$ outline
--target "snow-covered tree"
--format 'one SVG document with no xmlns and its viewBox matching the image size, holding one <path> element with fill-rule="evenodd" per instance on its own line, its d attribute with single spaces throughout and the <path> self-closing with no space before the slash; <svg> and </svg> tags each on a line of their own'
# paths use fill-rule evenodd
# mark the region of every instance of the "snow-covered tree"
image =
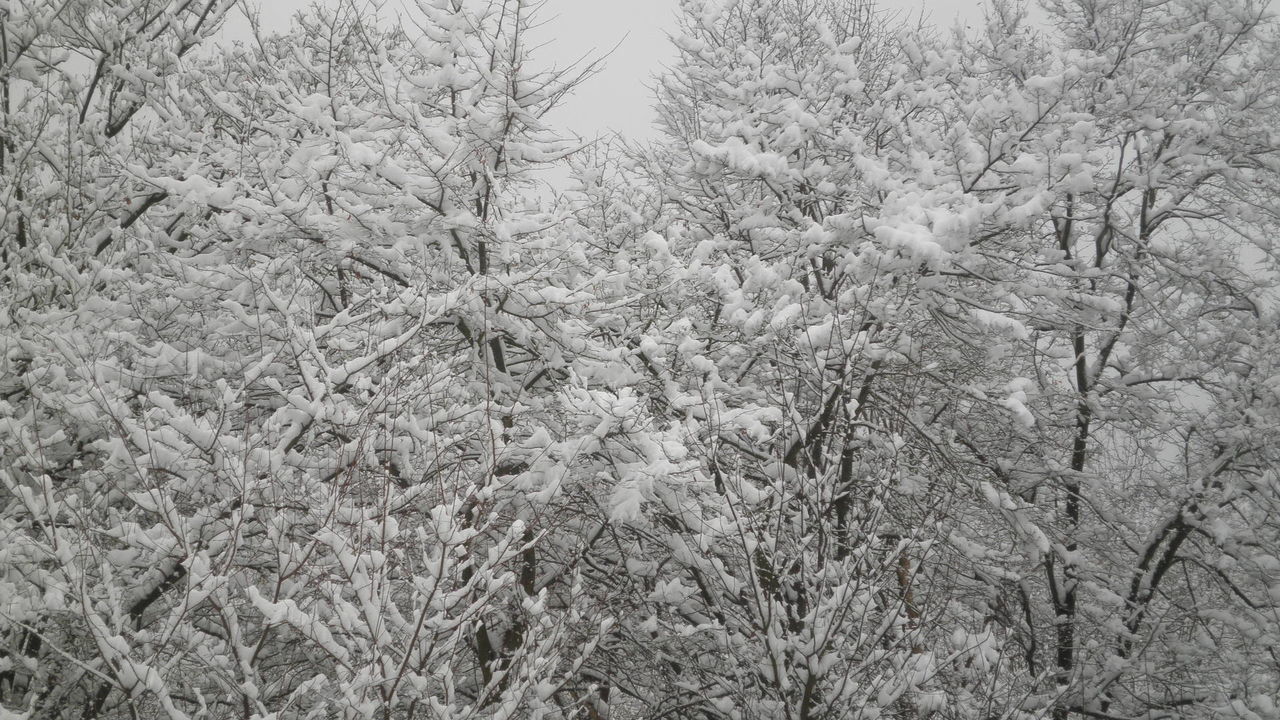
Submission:
<svg viewBox="0 0 1280 720">
<path fill-rule="evenodd" d="M 9 223 L 27 222 L 27 241 L 12 245 L 5 292 L 4 521 L 4 706 L 25 716 L 463 717 L 564 716 L 594 701 L 580 669 L 610 619 L 585 607 L 576 556 L 588 540 L 572 507 L 597 491 L 578 459 L 598 417 L 576 399 L 615 362 L 590 336 L 592 322 L 610 315 L 608 276 L 593 269 L 579 243 L 561 238 L 562 213 L 530 200 L 528 170 L 572 149 L 548 133 L 538 118 L 575 83 L 575 76 L 530 71 L 523 39 L 530 20 L 524 3 L 420 3 L 390 31 L 349 3 L 304 14 L 294 32 L 198 57 L 165 56 L 167 75 L 136 63 L 110 71 L 140 81 L 132 134 L 90 125 L 64 88 L 92 86 L 71 59 L 53 81 L 24 86 L 23 97 L 46 115 L 10 115 L 68 136 L 65 163 L 29 125 L 10 125 L 40 176 L 9 180 Z M 86 241 L 34 224 L 18 188 L 108 204 L 120 187 L 132 188 L 85 230 Z M 44 36 L 46 19 L 12 12 L 6 19 L 9 37 Z M 11 54 L 11 77 L 50 68 Z M 75 48 L 70 39 L 42 40 L 51 58 Z M 66 164 L 85 175 L 54 175 Z"/>
<path fill-rule="evenodd" d="M 679 269 L 684 296 L 667 293 L 674 312 L 637 349 L 706 475 L 699 512 L 655 510 L 654 529 L 683 543 L 657 578 L 685 589 L 670 601 L 689 615 L 658 631 L 685 645 L 704 636 L 705 677 L 684 700 L 707 716 L 811 717 L 884 712 L 984 717 L 1015 713 L 1111 717 L 1268 715 L 1280 680 L 1267 649 L 1275 633 L 1274 432 L 1273 374 L 1275 213 L 1267 200 L 1277 181 L 1275 30 L 1260 4 L 1080 2 L 1046 4 L 1047 23 L 1033 27 L 1017 5 L 995 4 L 982 34 L 933 41 L 895 32 L 864 5 L 809 2 L 686 2 L 679 63 L 659 87 L 659 110 L 668 138 L 643 155 L 667 209 L 657 226 Z M 877 599 L 839 606 L 864 629 L 897 624 L 891 636 L 827 633 L 832 567 Z M 756 587 L 775 588 L 777 627 L 706 608 L 746 607 Z"/>
<path fill-rule="evenodd" d="M 907 280 L 921 262 L 917 257 L 875 258 L 859 252 L 875 236 L 863 219 L 881 207 L 884 177 L 902 160 L 875 148 L 902 144 L 908 121 L 900 105 L 880 99 L 892 87 L 891 61 L 902 48 L 892 20 L 866 4 L 811 2 L 689 3 L 676 42 L 682 60 L 660 84 L 659 109 L 667 139 L 639 154 L 624 171 L 646 179 L 664 206 L 630 253 L 638 284 L 657 291 L 647 311 L 634 315 L 626 338 L 651 408 L 680 440 L 695 479 L 654 485 L 638 526 L 619 533 L 617 597 L 630 593 L 627 616 L 620 619 L 616 690 L 651 713 L 716 718 L 866 717 L 938 707 L 937 654 L 920 640 L 931 621 L 923 592 L 946 507 L 925 505 L 930 451 L 902 442 L 915 420 L 906 400 L 918 385 L 914 363 L 920 358 Z"/>
<path fill-rule="evenodd" d="M 1277 631 L 1274 586 L 1276 477 L 1273 470 L 1277 408 L 1269 387 L 1274 376 L 1276 255 L 1271 241 L 1279 218 L 1271 202 L 1280 168 L 1276 29 L 1263 3 L 1083 1 L 1046 4 L 1048 26 L 1037 30 L 1015 7 L 997 6 L 983 38 L 957 44 L 956 101 L 934 104 L 939 129 L 930 147 L 937 175 L 968 195 L 969 245 L 951 255 L 962 278 L 949 291 L 955 304 L 946 322 L 956 327 L 997 318 L 1008 341 L 992 345 L 1007 376 L 981 390 L 1004 401 L 1012 414 L 1001 438 L 988 420 L 942 415 L 970 461 L 986 469 L 992 503 L 1012 519 L 1016 554 L 988 543 L 980 567 L 1004 555 L 1000 573 L 1019 584 L 1006 600 L 1023 641 L 1030 697 L 1062 718 L 1074 712 L 1102 716 L 1271 716 L 1280 675 L 1268 648 Z"/>
</svg>

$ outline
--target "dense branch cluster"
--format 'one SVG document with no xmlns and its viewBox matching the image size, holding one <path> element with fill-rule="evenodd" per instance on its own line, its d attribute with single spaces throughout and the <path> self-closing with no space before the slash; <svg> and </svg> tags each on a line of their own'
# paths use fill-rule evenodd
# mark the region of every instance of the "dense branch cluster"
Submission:
<svg viewBox="0 0 1280 720">
<path fill-rule="evenodd" d="M 901 720 L 1280 720 L 1280 139 L 1280 36 L 1263 0 L 1044 0 L 1036 11 L 998 0 L 981 27 L 943 33 L 909 26 L 864 0 L 682 0 L 676 62 L 657 82 L 658 140 L 577 142 L 547 126 L 547 113 L 597 68 L 540 69 L 529 53 L 534 0 L 416 0 L 393 17 L 341 0 L 302 13 L 287 33 L 216 43 L 231 0 L 0 0 L 0 720 L 192 719 Z M 569 188 L 549 190 L 544 169 L 559 167 Z"/>
</svg>

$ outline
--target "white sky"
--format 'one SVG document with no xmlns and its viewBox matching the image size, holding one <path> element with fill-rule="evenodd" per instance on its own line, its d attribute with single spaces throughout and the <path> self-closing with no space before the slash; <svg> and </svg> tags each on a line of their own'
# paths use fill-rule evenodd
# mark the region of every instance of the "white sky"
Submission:
<svg viewBox="0 0 1280 720">
<path fill-rule="evenodd" d="M 554 125 L 588 138 L 613 129 L 633 138 L 651 135 L 651 77 L 674 57 L 665 33 L 674 27 L 677 0 L 546 0 L 539 16 L 544 24 L 535 35 L 542 46 L 533 56 L 536 63 L 564 66 L 585 55 L 593 56 L 613 50 L 603 71 L 585 84 L 549 119 Z M 981 0 L 882 0 L 881 6 L 915 14 L 922 11 L 938 25 L 948 26 L 958 18 L 968 23 L 981 17 Z M 242 0 L 261 9 L 263 22 L 270 29 L 284 29 L 293 13 L 309 4 L 308 0 Z M 243 31 L 244 23 L 233 21 L 227 31 L 233 34 Z"/>
</svg>

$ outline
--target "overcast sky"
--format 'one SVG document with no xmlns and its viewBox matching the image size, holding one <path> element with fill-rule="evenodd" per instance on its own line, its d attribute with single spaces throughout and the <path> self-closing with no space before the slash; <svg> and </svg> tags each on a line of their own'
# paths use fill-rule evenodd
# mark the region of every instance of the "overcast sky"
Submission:
<svg viewBox="0 0 1280 720">
<path fill-rule="evenodd" d="M 535 62 L 563 66 L 585 55 L 593 56 L 613 50 L 602 73 L 586 83 L 550 120 L 556 125 L 588 138 L 613 129 L 631 137 L 642 137 L 651 133 L 651 77 L 674 57 L 665 33 L 673 28 L 678 0 L 546 0 L 541 15 L 544 24 L 536 34 L 542 46 L 534 55 Z M 981 0 L 883 0 L 881 6 L 925 15 L 939 25 L 948 26 L 958 18 L 968 22 L 981 17 Z M 261 9 L 264 24 L 273 29 L 284 29 L 293 13 L 309 4 L 308 0 L 245 0 Z M 234 34 L 242 24 L 233 22 L 230 31 Z"/>
</svg>

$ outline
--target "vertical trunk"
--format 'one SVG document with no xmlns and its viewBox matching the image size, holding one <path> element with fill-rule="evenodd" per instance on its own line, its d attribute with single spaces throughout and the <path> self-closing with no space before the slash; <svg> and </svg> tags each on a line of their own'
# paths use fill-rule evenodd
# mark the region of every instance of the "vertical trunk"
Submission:
<svg viewBox="0 0 1280 720">
<path fill-rule="evenodd" d="M 1092 417 L 1088 396 L 1090 391 L 1088 372 L 1086 329 L 1078 324 L 1072 331 L 1071 342 L 1074 359 L 1072 369 L 1076 395 L 1075 424 L 1070 456 L 1070 473 L 1064 480 L 1062 490 L 1065 556 L 1061 558 L 1061 571 L 1058 567 L 1058 558 L 1051 554 L 1047 560 L 1045 566 L 1055 624 L 1055 681 L 1060 691 L 1069 686 L 1075 665 L 1077 585 L 1079 571 L 1074 554 L 1078 548 L 1077 537 L 1080 521 L 1080 479 L 1086 464 Z M 1054 222 L 1058 245 L 1068 263 L 1075 260 L 1074 234 L 1075 197 L 1068 193 L 1063 219 Z M 1065 720 L 1070 714 L 1068 707 L 1058 704 L 1052 710 L 1053 720 Z"/>
</svg>

